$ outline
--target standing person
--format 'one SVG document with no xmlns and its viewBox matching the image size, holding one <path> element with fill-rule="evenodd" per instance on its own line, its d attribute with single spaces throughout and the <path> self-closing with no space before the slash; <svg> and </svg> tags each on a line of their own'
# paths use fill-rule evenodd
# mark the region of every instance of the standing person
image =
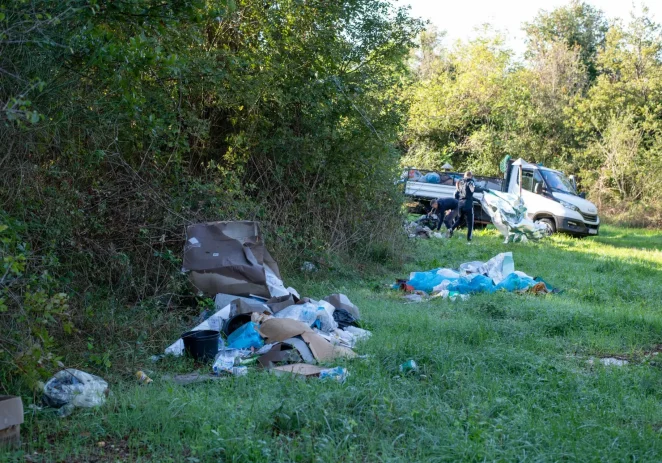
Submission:
<svg viewBox="0 0 662 463">
<path fill-rule="evenodd" d="M 467 171 L 464 175 L 463 179 L 457 182 L 457 191 L 455 196 L 458 200 L 459 206 L 459 213 L 448 232 L 449 238 L 453 236 L 454 230 L 465 220 L 467 227 L 467 240 L 470 244 L 472 240 L 473 227 L 474 223 L 473 200 L 474 192 L 483 192 L 482 188 L 476 186 L 473 179 L 473 175 L 471 171 Z"/>
<path fill-rule="evenodd" d="M 443 222 L 448 231 L 451 228 L 453 221 L 457 215 L 457 211 L 459 203 L 457 199 L 451 198 L 440 198 L 432 201 L 431 204 L 432 209 L 429 214 L 435 214 L 439 217 L 436 230 L 439 231 Z"/>
</svg>

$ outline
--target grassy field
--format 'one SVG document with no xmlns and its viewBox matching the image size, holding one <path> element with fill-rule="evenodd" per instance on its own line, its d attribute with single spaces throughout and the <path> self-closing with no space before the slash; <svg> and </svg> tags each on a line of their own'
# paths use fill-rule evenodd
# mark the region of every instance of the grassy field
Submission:
<svg viewBox="0 0 662 463">
<path fill-rule="evenodd" d="M 360 308 L 373 337 L 355 350 L 369 358 L 335 363 L 347 366 L 351 375 L 345 383 L 294 380 L 251 370 L 248 376 L 181 388 L 164 380 L 161 374 L 186 369 L 186 363 L 144 364 L 156 381 L 146 388 L 129 379 L 109 378 L 113 394 L 103 408 L 78 411 L 63 420 L 44 410 L 28 416 L 23 427 L 24 453 L 4 455 L 5 460 L 32 461 L 171 461 L 175 462 L 322 461 L 408 462 L 417 461 L 662 461 L 662 359 L 655 356 L 662 347 L 662 232 L 604 227 L 600 237 L 578 240 L 558 235 L 540 244 L 504 244 L 495 231 L 479 231 L 471 247 L 462 238 L 416 242 L 415 257 L 399 273 L 357 281 L 325 280 L 320 275 L 311 280 L 291 281 L 303 294 L 320 297 L 337 290 L 346 293 Z M 440 266 L 456 267 L 462 262 L 487 259 L 506 250 L 514 253 L 516 268 L 565 290 L 562 294 L 542 296 L 506 294 L 481 295 L 456 303 L 439 299 L 410 305 L 386 285 L 414 270 L 426 270 Z M 402 377 L 397 366 L 411 358 L 420 366 L 420 374 Z M 603 366 L 598 359 L 611 356 L 630 361 L 626 366 Z"/>
</svg>

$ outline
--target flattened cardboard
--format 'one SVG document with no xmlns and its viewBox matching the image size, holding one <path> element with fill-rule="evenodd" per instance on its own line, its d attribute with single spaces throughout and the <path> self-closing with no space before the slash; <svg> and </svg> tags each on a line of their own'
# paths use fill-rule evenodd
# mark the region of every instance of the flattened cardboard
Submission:
<svg viewBox="0 0 662 463">
<path fill-rule="evenodd" d="M 302 357 L 299 353 L 299 349 L 293 348 L 292 344 L 288 343 L 277 343 L 266 353 L 257 358 L 261 367 L 266 368 L 270 368 L 274 367 L 274 364 L 282 362 L 299 363 L 302 361 Z M 299 339 L 300 344 L 304 346 L 307 349 L 309 358 L 313 359 L 312 355 L 310 351 L 303 340 Z"/>
<path fill-rule="evenodd" d="M 241 222 L 216 222 L 190 225 L 187 229 L 187 240 L 184 250 L 183 269 L 191 271 L 190 280 L 197 289 L 211 295 L 222 293 L 244 296 L 252 294 L 269 298 L 270 293 L 266 283 L 265 265 L 269 267 L 278 278 L 280 278 L 278 266 L 264 246 L 257 222 L 245 221 Z"/>
<path fill-rule="evenodd" d="M 323 369 L 315 365 L 301 363 L 299 364 L 295 364 L 279 366 L 272 368 L 270 371 L 278 375 L 289 374 L 301 376 L 306 377 L 318 377 L 320 373 Z"/>
<path fill-rule="evenodd" d="M 267 301 L 266 304 L 272 311 L 275 314 L 284 309 L 296 303 L 293 296 L 290 293 L 290 295 L 272 298 Z"/>
<path fill-rule="evenodd" d="M 273 318 L 264 322 L 260 327 L 259 331 L 262 337 L 265 338 L 265 343 L 269 344 L 278 342 L 282 342 L 289 338 L 290 338 L 300 335 L 305 332 L 312 332 L 312 329 L 302 322 L 290 319 L 285 319 Z"/>
<path fill-rule="evenodd" d="M 23 422 L 23 405 L 20 397 L 10 396 L 0 396 L 0 449 L 8 447 L 16 447 L 20 446 L 20 426 Z"/>
<path fill-rule="evenodd" d="M 246 314 L 250 314 L 254 312 L 263 313 L 272 313 L 270 309 L 265 305 L 256 301 L 254 302 L 249 302 L 243 299 L 238 298 L 231 302 L 230 316 L 232 317 L 236 315 Z"/>
<path fill-rule="evenodd" d="M 305 341 L 316 360 L 321 361 L 332 360 L 338 357 L 345 357 L 352 358 L 357 356 L 351 349 L 339 346 L 335 346 L 314 332 L 305 323 L 290 319 L 283 319 L 273 318 L 264 322 L 261 326 L 259 331 L 266 343 L 270 343 L 283 342 L 289 338 L 300 336 Z"/>
<path fill-rule="evenodd" d="M 20 397 L 13 396 L 1 395 L 0 398 L 0 430 L 16 425 L 19 425 L 23 423 L 23 405 Z"/>
<path fill-rule="evenodd" d="M 357 356 L 351 349 L 340 346 L 335 346 L 325 339 L 316 333 L 312 332 L 306 332 L 301 334 L 301 336 L 308 345 L 316 360 L 321 362 L 326 361 L 333 360 L 339 357 L 353 358 Z"/>
</svg>

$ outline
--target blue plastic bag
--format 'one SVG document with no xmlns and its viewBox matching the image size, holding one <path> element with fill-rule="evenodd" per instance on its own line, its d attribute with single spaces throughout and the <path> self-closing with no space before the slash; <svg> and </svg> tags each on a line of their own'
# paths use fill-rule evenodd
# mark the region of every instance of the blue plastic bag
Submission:
<svg viewBox="0 0 662 463">
<path fill-rule="evenodd" d="M 477 275 L 470 279 L 463 277 L 456 282 L 452 283 L 446 288 L 450 291 L 456 291 L 460 294 L 466 294 L 486 292 L 493 292 L 495 288 L 492 279 L 483 275 Z"/>
<path fill-rule="evenodd" d="M 440 184 L 441 182 L 441 178 L 439 174 L 434 172 L 430 172 L 425 175 L 425 179 L 427 183 L 436 184 Z"/>
<path fill-rule="evenodd" d="M 235 349 L 242 349 L 259 348 L 264 345 L 264 341 L 256 329 L 256 325 L 252 322 L 248 322 L 235 331 L 230 334 L 227 339 L 228 343 L 228 348 Z"/>
<path fill-rule="evenodd" d="M 535 280 L 529 277 L 521 277 L 515 273 L 511 273 L 504 278 L 496 287 L 496 290 L 503 289 L 509 292 L 525 290 L 532 286 L 536 284 Z"/>
<path fill-rule="evenodd" d="M 441 283 L 444 279 L 448 279 L 436 273 L 440 269 L 435 269 L 427 272 L 414 272 L 412 277 L 407 283 L 411 286 L 416 290 L 424 291 L 429 293 L 433 291 L 433 288 Z"/>
</svg>

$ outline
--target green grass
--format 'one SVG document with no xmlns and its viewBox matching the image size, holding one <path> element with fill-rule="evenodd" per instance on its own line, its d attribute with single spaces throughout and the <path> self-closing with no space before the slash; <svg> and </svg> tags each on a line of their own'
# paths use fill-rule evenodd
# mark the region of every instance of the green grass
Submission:
<svg viewBox="0 0 662 463">
<path fill-rule="evenodd" d="M 23 427 L 24 451 L 32 455 L 32 461 L 368 461 L 662 461 L 662 361 L 650 354 L 662 343 L 662 232 L 604 227 L 600 237 L 578 240 L 558 235 L 542 243 L 504 245 L 495 231 L 480 231 L 469 247 L 460 235 L 452 240 L 416 241 L 415 257 L 399 273 L 363 281 L 303 280 L 291 282 L 304 294 L 320 297 L 334 291 L 344 291 L 360 308 L 373 337 L 355 350 L 369 358 L 336 362 L 347 367 L 351 375 L 345 383 L 294 380 L 252 370 L 248 376 L 212 384 L 178 387 L 162 379 L 161 374 L 186 368 L 186 363 L 146 364 L 156 382 L 143 388 L 129 378 L 110 377 L 113 394 L 103 408 L 78 411 L 63 420 L 44 410 L 27 416 Z M 479 295 L 457 303 L 438 299 L 420 304 L 407 304 L 385 285 L 413 270 L 425 270 L 439 266 L 457 267 L 462 262 L 487 259 L 506 250 L 513 251 L 516 268 L 565 290 L 561 295 L 536 296 L 508 294 Z M 625 357 L 631 362 L 622 368 L 588 364 L 589 357 Z M 420 374 L 402 377 L 397 366 L 411 358 L 420 366 Z M 23 454 L 6 454 L 5 458 L 25 461 Z"/>
</svg>

